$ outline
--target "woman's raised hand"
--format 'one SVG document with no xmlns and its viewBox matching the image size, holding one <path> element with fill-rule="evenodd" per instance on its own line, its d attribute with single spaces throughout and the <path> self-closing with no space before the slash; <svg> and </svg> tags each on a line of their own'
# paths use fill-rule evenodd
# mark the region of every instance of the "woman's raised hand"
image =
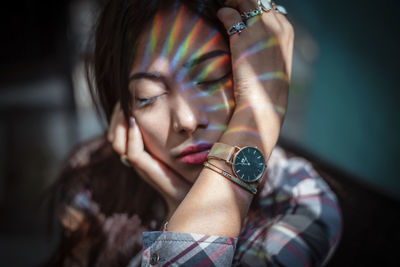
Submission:
<svg viewBox="0 0 400 267">
<path fill-rule="evenodd" d="M 291 24 L 283 14 L 273 9 L 260 15 L 254 16 L 243 22 L 248 26 L 241 33 L 237 33 L 230 36 L 230 46 L 232 57 L 233 73 L 236 95 L 240 97 L 254 94 L 254 84 L 264 85 L 264 88 L 268 89 L 268 81 L 273 80 L 282 80 L 287 88 L 291 72 L 294 35 L 294 31 Z M 228 6 L 219 10 L 218 16 L 228 31 L 233 25 L 243 21 L 242 14 L 258 8 L 257 0 L 227 0 L 225 4 Z"/>
<path fill-rule="evenodd" d="M 293 27 L 283 14 L 277 12 L 273 9 L 260 15 L 254 16 L 244 21 L 241 14 L 257 9 L 258 5 L 257 0 L 228 0 L 224 3 L 227 7 L 221 8 L 218 12 L 218 16 L 228 31 L 239 22 L 244 22 L 247 28 L 230 36 L 230 43 L 233 77 L 234 89 L 236 104 L 234 115 L 231 121 L 232 127 L 228 127 L 228 132 L 233 128 L 243 126 L 250 127 L 260 135 L 262 144 L 266 153 L 269 154 L 277 141 L 286 110 L 292 64 L 292 59 L 294 36 Z M 244 123 L 247 125 L 239 125 Z"/>
<path fill-rule="evenodd" d="M 169 212 L 172 213 L 183 199 L 190 188 L 190 184 L 180 176 L 146 151 L 140 130 L 134 118 L 130 116 L 130 121 L 128 126 L 119 102 L 118 101 L 113 111 L 107 136 L 108 141 L 112 144 L 113 149 L 122 156 L 126 156 L 132 166 L 139 175 L 154 188 L 158 190 L 164 197 L 169 208 Z"/>
</svg>

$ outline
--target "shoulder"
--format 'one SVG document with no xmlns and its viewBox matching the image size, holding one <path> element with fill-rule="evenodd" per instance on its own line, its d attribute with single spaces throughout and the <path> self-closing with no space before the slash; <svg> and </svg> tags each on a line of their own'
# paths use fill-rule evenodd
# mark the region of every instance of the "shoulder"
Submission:
<svg viewBox="0 0 400 267">
<path fill-rule="evenodd" d="M 81 143 L 74 147 L 64 160 L 59 169 L 58 174 L 49 189 L 53 196 L 53 200 L 56 205 L 68 205 L 74 202 L 81 195 L 85 195 L 89 189 L 91 190 L 95 181 L 101 178 L 102 169 L 112 167 L 109 165 L 116 161 L 115 156 L 110 145 L 107 141 L 105 137 L 101 135 Z M 99 166 L 103 166 L 100 169 Z"/>
<path fill-rule="evenodd" d="M 100 160 L 106 154 L 110 155 L 108 151 L 108 145 L 104 136 L 99 136 L 86 141 L 74 147 L 66 158 L 60 168 L 59 173 L 55 180 L 51 186 L 50 191 L 52 195 L 52 200 L 61 222 L 64 227 L 73 231 L 78 228 L 77 225 L 82 223 L 88 215 L 88 212 L 98 212 L 99 208 L 98 204 L 92 202 L 93 193 L 92 188 L 93 180 L 97 169 L 93 167 L 93 163 Z"/>
<path fill-rule="evenodd" d="M 273 151 L 269 160 L 267 169 L 268 175 L 268 179 L 260 195 L 264 198 L 274 192 L 283 191 L 281 190 L 288 191 L 294 196 L 301 195 L 303 196 L 308 195 L 314 195 L 324 193 L 329 194 L 332 198 L 336 199 L 335 195 L 324 179 L 314 168 L 311 162 L 301 157 L 290 155 L 283 149 L 280 147 L 276 147 Z"/>
<path fill-rule="evenodd" d="M 86 166 L 90 164 L 93 160 L 97 160 L 107 155 L 109 156 L 112 152 L 111 146 L 106 139 L 105 135 L 101 135 L 85 141 L 79 144 L 75 147 L 72 150 L 66 158 L 63 165 L 63 168 L 77 168 Z"/>
<path fill-rule="evenodd" d="M 155 202 L 160 199 L 153 192 L 149 193 L 148 187 L 136 176 L 132 169 L 123 165 L 104 136 L 99 136 L 76 146 L 66 158 L 58 176 L 50 189 L 52 209 L 63 229 L 60 248 L 67 248 L 58 260 L 64 262 L 64 266 L 69 266 L 70 259 L 83 264 L 91 257 L 100 266 L 109 266 L 118 261 L 128 264 L 130 258 L 141 250 L 141 233 L 146 230 L 154 230 L 157 223 L 151 214 L 147 218 L 143 217 L 152 211 L 161 204 Z M 148 206 L 139 205 L 141 198 Z M 143 196 L 141 190 L 146 191 L 147 195 Z"/>
</svg>

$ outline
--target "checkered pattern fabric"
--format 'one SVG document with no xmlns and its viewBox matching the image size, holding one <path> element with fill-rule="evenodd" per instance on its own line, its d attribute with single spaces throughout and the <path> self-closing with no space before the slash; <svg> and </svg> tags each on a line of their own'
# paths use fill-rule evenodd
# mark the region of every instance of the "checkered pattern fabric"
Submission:
<svg viewBox="0 0 400 267">
<path fill-rule="evenodd" d="M 151 258 L 154 253 L 158 253 L 159 257 L 158 265 L 163 266 L 194 266 L 198 265 L 205 266 L 230 266 L 232 261 L 233 256 L 235 249 L 235 239 L 215 236 L 185 233 L 163 232 L 145 232 L 143 235 L 143 241 L 144 249 L 142 265 L 147 265 L 151 262 Z"/>
<path fill-rule="evenodd" d="M 260 193 L 260 198 L 261 213 L 254 219 L 246 219 L 239 238 L 228 238 L 187 233 L 163 232 L 143 232 L 143 243 L 142 266 L 149 266 L 151 263 L 160 266 L 320 266 L 327 262 L 337 246 L 341 234 L 342 220 L 340 209 L 335 195 L 319 175 L 315 172 L 310 163 L 300 158 L 287 158 L 282 149 L 276 147 L 268 162 L 268 169 L 269 179 Z"/>
</svg>

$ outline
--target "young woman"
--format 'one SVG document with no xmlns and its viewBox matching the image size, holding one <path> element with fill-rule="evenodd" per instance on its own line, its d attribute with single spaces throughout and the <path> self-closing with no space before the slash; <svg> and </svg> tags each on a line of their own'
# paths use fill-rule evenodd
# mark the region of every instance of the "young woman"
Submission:
<svg viewBox="0 0 400 267">
<path fill-rule="evenodd" d="M 341 221 L 339 208 L 334 194 L 308 162 L 299 158 L 287 158 L 283 150 L 275 147 L 286 110 L 292 60 L 293 28 L 286 18 L 284 8 L 268 1 L 244 0 L 210 1 L 140 0 L 111 0 L 106 2 L 97 25 L 94 56 L 89 75 L 92 79 L 96 94 L 109 122 L 106 140 L 100 138 L 78 149 L 69 159 L 55 188 L 60 205 L 59 216 L 64 229 L 61 247 L 52 263 L 67 266 L 128 266 L 143 265 L 227 266 L 234 265 L 263 266 L 267 265 L 288 266 L 316 266 L 325 263 L 338 243 Z"/>
</svg>

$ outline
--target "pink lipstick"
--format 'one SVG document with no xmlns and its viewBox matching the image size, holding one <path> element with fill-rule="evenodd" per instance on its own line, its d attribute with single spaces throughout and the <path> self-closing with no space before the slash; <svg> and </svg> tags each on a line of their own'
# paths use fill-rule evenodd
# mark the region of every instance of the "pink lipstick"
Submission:
<svg viewBox="0 0 400 267">
<path fill-rule="evenodd" d="M 207 156 L 211 147 L 212 147 L 212 144 L 207 144 L 203 143 L 195 146 L 190 146 L 184 149 L 178 156 L 180 161 L 184 163 L 191 164 L 201 164 L 205 162 L 207 160 Z"/>
</svg>

